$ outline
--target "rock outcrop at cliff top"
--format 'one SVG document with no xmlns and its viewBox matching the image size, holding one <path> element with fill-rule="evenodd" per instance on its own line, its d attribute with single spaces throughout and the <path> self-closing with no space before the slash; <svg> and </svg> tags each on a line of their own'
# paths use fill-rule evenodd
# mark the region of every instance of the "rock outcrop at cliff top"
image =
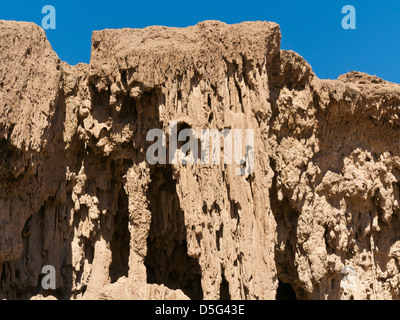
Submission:
<svg viewBox="0 0 400 320">
<path fill-rule="evenodd" d="M 296 297 L 302 299 L 400 299 L 400 219 L 399 215 L 400 171 L 400 86 L 359 72 L 352 72 L 333 80 L 318 80 L 307 62 L 294 52 L 280 50 L 280 31 L 277 23 L 247 22 L 234 25 L 209 20 L 187 28 L 150 27 L 143 29 L 102 30 L 93 33 L 91 63 L 72 66 L 59 60 L 48 42 L 42 29 L 31 23 L 0 21 L 0 299 L 38 299 L 51 296 L 60 299 L 267 299 Z M 168 164 L 150 165 L 146 160 L 146 132 L 157 127 L 167 133 L 169 121 L 176 121 L 180 129 L 254 129 L 254 171 L 244 176 L 235 175 L 235 164 L 196 165 Z M 56 290 L 44 290 L 41 285 L 42 268 L 50 264 L 56 269 Z"/>
</svg>

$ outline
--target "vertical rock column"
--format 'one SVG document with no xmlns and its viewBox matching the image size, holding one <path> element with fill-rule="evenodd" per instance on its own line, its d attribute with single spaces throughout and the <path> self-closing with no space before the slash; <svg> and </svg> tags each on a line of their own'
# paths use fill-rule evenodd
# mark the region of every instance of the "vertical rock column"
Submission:
<svg viewBox="0 0 400 320">
<path fill-rule="evenodd" d="M 190 128 L 198 132 L 202 129 L 243 129 L 253 129 L 255 138 L 255 167 L 251 175 L 237 176 L 235 164 L 199 165 L 166 164 L 171 166 L 185 226 L 187 255 L 196 260 L 200 267 L 203 299 L 219 299 L 222 286 L 228 287 L 231 299 L 274 299 L 277 284 L 273 248 L 275 226 L 268 195 L 273 173 L 269 165 L 268 150 L 268 120 L 271 114 L 268 89 L 269 84 L 268 73 L 273 57 L 279 53 L 280 37 L 279 27 L 275 23 L 257 22 L 230 26 L 216 21 L 209 21 L 185 29 L 158 27 L 149 27 L 142 30 L 107 30 L 94 32 L 90 82 L 97 90 L 110 96 L 110 106 L 119 111 L 128 97 L 135 102 L 138 111 L 137 128 L 133 143 L 139 151 L 147 129 L 151 128 L 145 118 L 150 109 L 156 108 L 160 122 L 155 128 L 162 128 L 167 135 L 170 121 L 176 121 L 179 128 Z M 146 234 L 149 216 L 147 211 L 139 206 L 144 204 L 142 196 L 135 195 L 130 197 L 132 242 L 134 247 L 140 247 Z M 142 255 L 146 253 L 145 248 L 131 249 L 130 275 L 140 280 L 143 276 Z M 135 169 L 127 175 L 133 175 L 132 183 L 128 183 L 128 190 L 141 189 L 143 180 Z M 150 105 L 141 104 L 139 109 L 137 102 L 154 90 L 158 92 L 157 99 L 149 100 Z M 164 223 L 178 223 L 172 220 Z M 156 282 L 164 281 L 156 278 Z"/>
</svg>

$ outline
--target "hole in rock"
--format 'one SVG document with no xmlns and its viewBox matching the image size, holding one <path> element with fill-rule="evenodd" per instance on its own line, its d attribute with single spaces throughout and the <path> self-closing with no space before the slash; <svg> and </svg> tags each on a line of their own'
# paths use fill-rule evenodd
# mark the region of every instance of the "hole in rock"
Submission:
<svg viewBox="0 0 400 320">
<path fill-rule="evenodd" d="M 125 188 L 121 188 L 118 201 L 118 210 L 114 218 L 114 231 L 110 245 L 112 253 L 112 260 L 109 271 L 109 275 L 111 279 L 111 283 L 116 282 L 119 278 L 124 276 L 128 276 L 129 266 L 129 257 L 130 235 L 128 227 L 129 221 L 128 198 L 124 189 Z"/>
<path fill-rule="evenodd" d="M 294 290 L 291 284 L 287 283 L 283 283 L 279 278 L 279 283 L 276 295 L 276 300 L 297 300 L 295 291 Z"/>
<path fill-rule="evenodd" d="M 213 116 L 214 117 L 212 112 L 211 112 L 208 118 L 208 123 L 210 123 L 211 124 L 213 120 Z"/>
<path fill-rule="evenodd" d="M 182 130 L 191 129 L 191 126 L 185 122 L 181 122 L 177 123 L 177 131 L 178 137 Z M 189 137 L 187 137 L 185 141 L 179 141 L 178 139 L 178 143 L 177 145 L 178 149 L 182 149 L 180 148 L 189 141 Z"/>
<path fill-rule="evenodd" d="M 229 290 L 229 284 L 224 275 L 224 270 L 222 273 L 222 280 L 220 286 L 220 300 L 231 300 L 231 298 Z"/>
<path fill-rule="evenodd" d="M 184 122 L 179 122 L 176 127 L 177 131 L 178 139 L 177 144 L 177 148 L 183 152 L 184 157 L 188 157 L 191 153 L 195 162 L 201 162 L 201 140 L 199 135 L 198 137 L 198 134 L 188 123 Z M 190 134 L 190 138 L 188 135 L 184 141 L 179 141 L 180 133 L 181 135 L 182 130 L 187 130 L 185 129 L 191 130 Z M 191 144 L 184 147 L 189 147 L 189 149 L 183 148 L 181 148 L 189 142 L 190 141 L 194 145 Z M 190 132 L 186 132 L 187 135 Z M 192 148 L 193 145 L 193 149 Z"/>
<path fill-rule="evenodd" d="M 235 201 L 231 201 L 231 218 L 234 219 L 239 219 L 239 212 L 241 209 L 241 208 L 240 204 Z"/>
<path fill-rule="evenodd" d="M 186 231 L 184 220 L 184 212 L 181 210 L 178 195 L 176 191 L 176 182 L 172 177 L 172 168 L 168 165 L 153 168 L 147 195 L 149 202 L 149 209 L 152 215 L 151 225 L 147 241 L 147 255 L 145 259 L 145 264 L 147 272 L 147 279 L 148 283 L 162 284 L 171 289 L 181 289 L 190 299 L 202 299 L 203 295 L 201 285 L 201 270 L 199 265 L 197 259 L 188 256 L 187 250 Z"/>
<path fill-rule="evenodd" d="M 221 225 L 220 228 L 220 230 L 216 231 L 216 242 L 217 250 L 220 251 L 221 249 L 220 250 L 221 244 L 221 239 L 223 236 L 223 225 Z"/>
</svg>

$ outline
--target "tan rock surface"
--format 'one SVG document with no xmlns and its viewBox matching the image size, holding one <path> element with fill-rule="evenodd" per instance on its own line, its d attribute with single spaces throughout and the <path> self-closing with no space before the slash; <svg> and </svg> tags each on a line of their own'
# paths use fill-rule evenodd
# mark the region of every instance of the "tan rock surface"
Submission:
<svg viewBox="0 0 400 320">
<path fill-rule="evenodd" d="M 274 299 L 282 283 L 290 283 L 298 299 L 398 299 L 400 258 L 399 220 L 400 150 L 396 142 L 399 135 L 400 86 L 366 74 L 352 72 L 333 80 L 319 80 L 305 60 L 294 52 L 280 50 L 280 33 L 278 24 L 263 22 L 248 22 L 232 25 L 209 20 L 184 29 L 160 27 L 97 31 L 93 33 L 91 63 L 72 66 L 60 61 L 47 41 L 43 30 L 31 23 L 0 21 L 0 299 L 39 299 L 50 297 L 61 299 Z M 177 121 L 180 128 L 205 129 L 253 129 L 255 133 L 254 172 L 246 176 L 236 176 L 235 165 L 150 165 L 146 160 L 146 133 L 156 127 L 167 133 L 169 121 Z M 53 265 L 56 270 L 56 290 L 43 291 L 40 282 L 43 265 Z M 351 270 L 351 285 L 345 285 L 345 270 Z"/>
</svg>

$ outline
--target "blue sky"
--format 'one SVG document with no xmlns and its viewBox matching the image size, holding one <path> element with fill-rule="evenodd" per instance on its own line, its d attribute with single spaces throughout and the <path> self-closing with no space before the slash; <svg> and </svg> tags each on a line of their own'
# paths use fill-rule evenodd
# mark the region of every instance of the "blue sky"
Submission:
<svg viewBox="0 0 400 320">
<path fill-rule="evenodd" d="M 30 21 L 40 24 L 44 16 L 41 12 L 43 5 L 53 5 L 56 9 L 56 30 L 46 30 L 49 41 L 61 59 L 71 64 L 90 61 L 91 35 L 93 30 L 128 27 L 141 28 L 151 25 L 185 27 L 204 20 L 219 20 L 228 23 L 236 23 L 248 20 L 260 20 L 273 21 L 280 24 L 282 35 L 282 49 L 294 50 L 305 58 L 312 66 L 318 77 L 332 79 L 351 70 L 361 71 L 378 76 L 386 80 L 400 83 L 400 0 L 384 0 L 380 1 L 364 0 L 297 1 L 293 0 L 227 1 L 206 0 L 202 1 L 137 1 L 111 0 L 84 1 L 38 0 L 22 1 L 16 0 L 10 1 L 0 0 L 0 19 Z M 356 8 L 357 30 L 343 30 L 341 22 L 344 15 L 341 11 L 344 5 L 352 5 Z"/>
</svg>

